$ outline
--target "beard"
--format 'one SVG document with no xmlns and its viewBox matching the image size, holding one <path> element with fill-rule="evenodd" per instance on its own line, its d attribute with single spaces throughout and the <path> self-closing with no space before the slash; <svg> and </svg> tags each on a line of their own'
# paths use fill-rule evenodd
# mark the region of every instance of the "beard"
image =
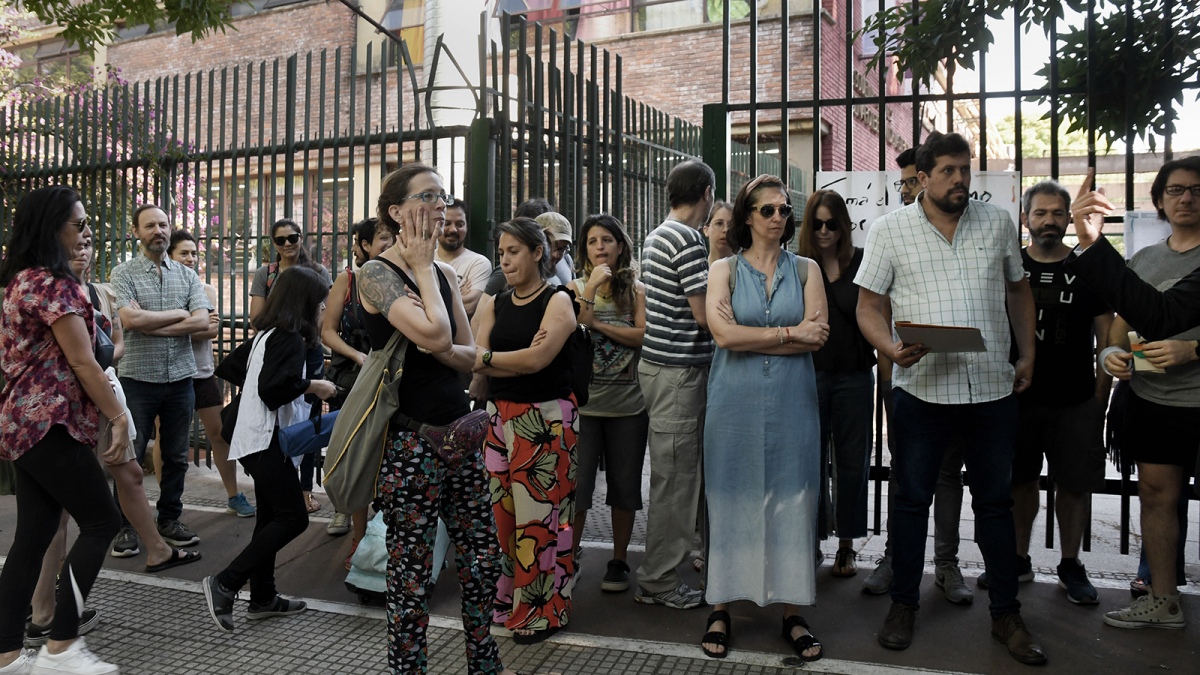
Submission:
<svg viewBox="0 0 1200 675">
<path fill-rule="evenodd" d="M 1031 238 L 1034 243 L 1043 248 L 1052 248 L 1062 241 L 1062 239 L 1065 234 L 1065 228 L 1060 229 L 1056 226 L 1050 225 L 1046 225 L 1031 233 Z"/>
<path fill-rule="evenodd" d="M 164 253 L 168 247 L 168 240 L 163 238 L 156 238 L 148 242 L 144 242 L 143 245 L 148 251 L 157 255 Z"/>
<path fill-rule="evenodd" d="M 439 242 L 442 249 L 447 252 L 452 252 L 460 249 L 463 245 L 462 239 L 452 240 L 444 238 Z"/>
<path fill-rule="evenodd" d="M 965 210 L 968 200 L 969 195 L 964 189 L 960 192 L 956 191 L 952 191 L 940 197 L 932 197 L 926 192 L 927 198 L 939 209 L 945 213 L 950 214 L 958 214 Z"/>
</svg>

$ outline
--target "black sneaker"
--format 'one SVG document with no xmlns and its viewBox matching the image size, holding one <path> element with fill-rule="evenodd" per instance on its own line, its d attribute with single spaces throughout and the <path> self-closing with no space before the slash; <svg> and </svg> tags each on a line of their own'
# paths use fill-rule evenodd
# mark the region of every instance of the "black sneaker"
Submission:
<svg viewBox="0 0 1200 675">
<path fill-rule="evenodd" d="M 1091 605 L 1098 604 L 1098 592 L 1087 577 L 1085 566 L 1076 558 L 1071 559 L 1063 559 L 1057 567 L 1060 588 L 1066 590 L 1068 600 L 1074 604 Z"/>
<path fill-rule="evenodd" d="M 607 562 L 607 570 L 605 575 L 602 580 L 601 589 L 604 592 L 614 593 L 626 591 L 629 587 L 628 577 L 630 569 L 626 562 L 622 560 L 614 559 Z"/>
<path fill-rule="evenodd" d="M 51 626 L 41 626 L 30 621 L 26 627 L 25 648 L 35 648 L 44 645 L 48 640 Z M 87 635 L 99 624 L 99 612 L 94 609 L 85 609 L 81 616 L 78 631 L 79 636 Z"/>
<path fill-rule="evenodd" d="M 1035 577 L 1034 573 L 1032 569 L 1031 557 L 1027 555 L 1025 556 L 1017 556 L 1017 581 L 1020 583 L 1033 581 Z M 984 589 L 988 589 L 988 582 L 987 573 L 983 572 L 977 579 L 977 587 Z"/>
<path fill-rule="evenodd" d="M 270 603 L 261 605 L 251 602 L 247 612 L 247 620 L 259 620 L 272 617 L 292 615 L 305 611 L 307 607 L 306 602 L 287 599 L 277 594 Z"/>
<path fill-rule="evenodd" d="M 177 520 L 158 522 L 158 531 L 160 535 L 168 544 L 178 547 L 182 547 L 191 546 L 199 543 L 200 539 L 196 534 Z"/>
<path fill-rule="evenodd" d="M 136 556 L 140 553 L 139 540 L 135 531 L 129 526 L 124 526 L 119 531 L 117 535 L 114 539 L 110 555 L 117 558 L 124 558 Z"/>
<path fill-rule="evenodd" d="M 231 633 L 234 629 L 232 614 L 236 594 L 221 587 L 215 576 L 207 576 L 201 581 L 203 590 L 210 615 L 221 629 Z"/>
</svg>

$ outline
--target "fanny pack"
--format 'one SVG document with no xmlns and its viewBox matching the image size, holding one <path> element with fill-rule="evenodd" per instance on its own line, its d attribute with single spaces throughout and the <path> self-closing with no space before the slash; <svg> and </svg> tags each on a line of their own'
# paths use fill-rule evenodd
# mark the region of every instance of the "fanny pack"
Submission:
<svg viewBox="0 0 1200 675">
<path fill-rule="evenodd" d="M 437 452 L 448 468 L 456 468 L 466 459 L 481 451 L 486 438 L 490 417 L 486 411 L 481 409 L 468 413 L 448 425 L 433 425 L 419 422 L 401 413 L 396 413 L 394 419 L 429 443 Z"/>
</svg>

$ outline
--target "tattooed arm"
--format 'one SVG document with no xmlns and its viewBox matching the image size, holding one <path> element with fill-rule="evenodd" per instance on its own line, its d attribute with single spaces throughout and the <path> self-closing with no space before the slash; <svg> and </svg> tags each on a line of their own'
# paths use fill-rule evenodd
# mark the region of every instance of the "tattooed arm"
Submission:
<svg viewBox="0 0 1200 675">
<path fill-rule="evenodd" d="M 365 311 L 374 314 L 385 313 L 390 323 L 421 348 L 436 354 L 451 349 L 454 343 L 447 310 L 439 291 L 437 277 L 432 265 L 413 270 L 412 276 L 417 283 L 420 300 L 419 304 L 409 297 L 400 276 L 381 261 L 373 260 L 366 263 L 359 272 L 359 293 Z"/>
</svg>

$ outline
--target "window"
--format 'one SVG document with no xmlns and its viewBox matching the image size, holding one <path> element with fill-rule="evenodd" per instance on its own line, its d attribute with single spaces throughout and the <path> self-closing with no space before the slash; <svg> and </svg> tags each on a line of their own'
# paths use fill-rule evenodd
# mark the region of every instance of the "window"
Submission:
<svg viewBox="0 0 1200 675">
<path fill-rule="evenodd" d="M 414 64 L 423 63 L 424 57 L 425 29 L 425 0 L 392 0 L 388 10 L 383 19 L 383 25 L 405 41 L 410 55 Z"/>
<path fill-rule="evenodd" d="M 12 51 L 21 61 L 17 71 L 19 81 L 29 82 L 36 78 L 41 78 L 53 84 L 64 85 L 86 83 L 92 78 L 93 58 L 89 55 L 81 54 L 77 46 L 67 44 L 63 39 L 52 39 L 46 41 L 17 48 Z"/>
</svg>

